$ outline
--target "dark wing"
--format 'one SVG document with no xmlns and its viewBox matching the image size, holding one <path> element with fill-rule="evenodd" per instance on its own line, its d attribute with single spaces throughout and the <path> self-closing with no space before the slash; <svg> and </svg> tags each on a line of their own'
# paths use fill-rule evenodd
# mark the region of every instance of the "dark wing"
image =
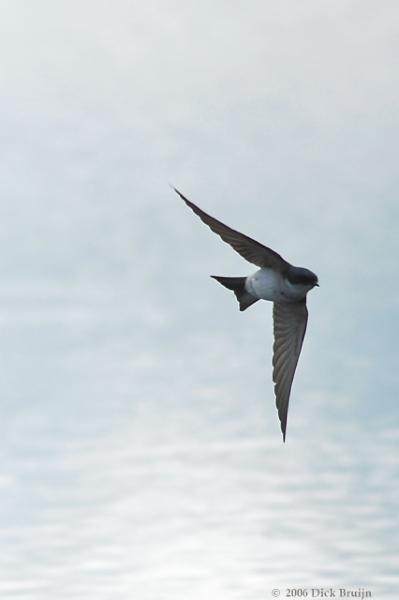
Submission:
<svg viewBox="0 0 399 600">
<path fill-rule="evenodd" d="M 290 266 L 278 253 L 243 234 L 230 228 L 221 222 L 210 216 L 189 200 L 180 192 L 175 188 L 173 188 L 176 192 L 201 220 L 214 232 L 218 235 L 245 259 L 250 262 L 260 267 L 272 268 L 280 271 L 284 271 Z"/>
<path fill-rule="evenodd" d="M 285 442 L 288 409 L 291 387 L 301 350 L 307 324 L 308 314 L 306 303 L 306 299 L 300 302 L 290 303 L 274 303 L 273 310 L 274 332 L 273 361 L 273 380 L 275 384 L 276 405 L 281 425 L 283 436 Z"/>
</svg>

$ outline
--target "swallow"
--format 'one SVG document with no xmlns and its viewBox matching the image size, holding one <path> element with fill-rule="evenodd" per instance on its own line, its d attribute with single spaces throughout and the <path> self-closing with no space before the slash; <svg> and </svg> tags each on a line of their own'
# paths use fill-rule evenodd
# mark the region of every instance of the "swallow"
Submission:
<svg viewBox="0 0 399 600">
<path fill-rule="evenodd" d="M 307 268 L 293 266 L 274 250 L 231 228 L 206 213 L 172 186 L 174 190 L 191 210 L 216 234 L 246 260 L 260 268 L 255 273 L 242 277 L 224 277 L 214 275 L 210 276 L 228 289 L 233 291 L 239 303 L 239 311 L 244 311 L 259 300 L 273 301 L 273 330 L 274 334 L 273 357 L 273 378 L 277 409 L 284 443 L 286 436 L 288 409 L 291 389 L 307 326 L 308 314 L 306 303 L 307 292 L 319 284 L 317 275 Z"/>
</svg>

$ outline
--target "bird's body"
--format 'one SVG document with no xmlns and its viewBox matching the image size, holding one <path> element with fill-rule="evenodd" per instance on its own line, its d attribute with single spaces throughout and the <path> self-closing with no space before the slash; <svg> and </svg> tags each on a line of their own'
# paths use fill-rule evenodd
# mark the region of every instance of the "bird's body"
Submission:
<svg viewBox="0 0 399 600">
<path fill-rule="evenodd" d="M 249 293 L 258 299 L 262 299 L 274 302 L 297 302 L 305 298 L 307 293 L 312 286 L 292 283 L 279 272 L 269 268 L 262 268 L 246 278 L 245 287 Z"/>
<path fill-rule="evenodd" d="M 220 222 L 203 211 L 174 188 L 177 193 L 201 220 L 244 258 L 260 268 L 254 273 L 245 277 L 231 277 L 211 276 L 221 284 L 235 293 L 242 312 L 261 299 L 273 302 L 274 341 L 273 352 L 273 380 L 275 384 L 276 405 L 278 410 L 284 442 L 285 440 L 289 400 L 292 383 L 306 330 L 308 315 L 306 304 L 306 295 L 313 287 L 318 286 L 318 278 L 313 272 L 305 268 L 293 266 L 273 250 Z"/>
</svg>

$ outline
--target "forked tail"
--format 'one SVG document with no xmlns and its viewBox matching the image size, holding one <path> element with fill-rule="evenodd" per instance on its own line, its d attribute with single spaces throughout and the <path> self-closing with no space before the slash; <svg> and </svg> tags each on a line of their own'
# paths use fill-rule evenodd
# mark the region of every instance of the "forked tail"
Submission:
<svg viewBox="0 0 399 600">
<path fill-rule="evenodd" d="M 246 277 L 232 277 L 210 276 L 221 284 L 228 289 L 232 290 L 236 296 L 240 307 L 240 311 L 243 311 L 259 300 L 253 296 L 246 290 L 245 285 Z"/>
</svg>

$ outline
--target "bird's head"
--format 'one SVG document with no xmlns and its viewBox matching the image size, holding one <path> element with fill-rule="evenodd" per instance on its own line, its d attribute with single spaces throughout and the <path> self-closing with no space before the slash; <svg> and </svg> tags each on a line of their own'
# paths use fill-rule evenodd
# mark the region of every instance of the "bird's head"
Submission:
<svg viewBox="0 0 399 600">
<path fill-rule="evenodd" d="M 317 275 L 308 269 L 300 267 L 291 266 L 287 274 L 287 278 L 291 284 L 296 285 L 304 286 L 308 291 L 314 287 L 319 285 L 318 279 Z"/>
</svg>

